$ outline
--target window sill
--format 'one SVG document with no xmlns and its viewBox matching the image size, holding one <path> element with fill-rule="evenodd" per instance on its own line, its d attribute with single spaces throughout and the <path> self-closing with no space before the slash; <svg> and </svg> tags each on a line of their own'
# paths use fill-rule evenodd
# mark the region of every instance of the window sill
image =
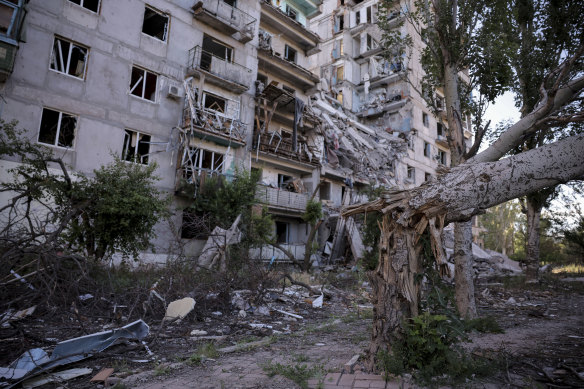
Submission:
<svg viewBox="0 0 584 389">
<path fill-rule="evenodd" d="M 156 100 L 154 101 L 137 96 L 129 93 L 128 95 L 140 101 L 156 105 L 159 103 Z"/>
<path fill-rule="evenodd" d="M 53 73 L 58 74 L 62 76 L 64 76 L 68 78 L 80 81 L 85 82 L 86 79 L 85 76 L 82 78 L 75 76 L 53 69 L 49 68 L 49 70 Z"/>
</svg>

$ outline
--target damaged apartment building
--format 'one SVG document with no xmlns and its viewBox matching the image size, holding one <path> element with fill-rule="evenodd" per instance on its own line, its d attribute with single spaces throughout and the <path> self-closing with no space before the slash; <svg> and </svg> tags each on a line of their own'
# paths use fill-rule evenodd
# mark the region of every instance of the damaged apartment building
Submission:
<svg viewBox="0 0 584 389">
<path fill-rule="evenodd" d="M 183 211 L 209 176 L 221 175 L 230 180 L 238 170 L 260 169 L 263 173 L 255 195 L 273 217 L 275 239 L 298 259 L 304 258 L 304 248 L 310 228 L 301 218 L 312 192 L 325 206 L 326 221 L 319 230 L 320 253 L 329 258 L 342 255 L 345 229 L 355 231 L 354 222 L 339 219 L 340 206 L 359 200 L 356 189 L 371 186 L 417 185 L 430 178 L 439 164 L 448 164 L 448 149 L 440 126 L 403 77 L 422 78 L 416 52 L 408 61 L 386 62 L 380 55 L 376 2 L 337 0 L 157 0 L 118 1 L 114 0 L 0 0 L 0 95 L 0 115 L 6 122 L 15 119 L 37 142 L 53 149 L 73 170 L 88 175 L 117 156 L 130 163 L 145 164 L 158 163 L 159 188 L 174 195 L 176 232 L 162 224 L 157 227 L 155 245 L 157 254 L 143 253 L 144 261 L 165 261 L 171 243 L 178 235 L 187 245 L 188 252 L 196 256 L 207 239 L 188 225 L 193 216 Z M 284 253 L 267 245 L 252 253 L 258 260 L 285 259 Z M 362 250 L 357 232 L 349 240 L 354 257 Z M 3 178 L 14 162 L 0 160 Z"/>
</svg>

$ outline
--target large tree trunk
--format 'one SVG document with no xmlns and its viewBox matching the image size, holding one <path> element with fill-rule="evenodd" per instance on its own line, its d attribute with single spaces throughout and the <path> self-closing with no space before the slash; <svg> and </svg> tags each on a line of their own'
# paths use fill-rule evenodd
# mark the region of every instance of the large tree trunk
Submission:
<svg viewBox="0 0 584 389">
<path fill-rule="evenodd" d="M 458 312 L 462 317 L 471 319 L 477 317 L 477 310 L 474 296 L 473 269 L 472 240 L 472 221 L 454 223 L 454 252 L 455 274 L 455 299 Z"/>
<path fill-rule="evenodd" d="M 416 233 L 414 229 L 392 223 L 386 215 L 382 222 L 382 233 L 379 244 L 379 259 L 377 269 L 369 273 L 373 291 L 373 318 L 372 337 L 368 352 L 368 370 L 374 370 L 377 354 L 382 351 L 391 352 L 391 346 L 400 334 L 400 330 L 404 317 L 408 318 L 417 314 L 419 295 L 419 288 L 413 278 L 419 271 L 418 251 L 414 249 L 416 237 Z"/>
<path fill-rule="evenodd" d="M 537 281 L 539 265 L 539 256 L 540 252 L 539 248 L 540 242 L 540 223 L 541 207 L 539 203 L 528 195 L 527 198 L 526 204 L 527 224 L 527 233 L 526 256 L 526 281 Z"/>
</svg>

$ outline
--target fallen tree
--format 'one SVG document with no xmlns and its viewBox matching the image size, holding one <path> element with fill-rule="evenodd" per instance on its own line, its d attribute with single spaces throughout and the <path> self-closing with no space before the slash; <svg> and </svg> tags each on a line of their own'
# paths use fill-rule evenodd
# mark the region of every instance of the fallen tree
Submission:
<svg viewBox="0 0 584 389">
<path fill-rule="evenodd" d="M 417 315 L 420 291 L 416 276 L 422 272 L 419 241 L 422 234 L 428 229 L 437 266 L 443 274 L 447 271 L 446 258 L 440 237 L 443 226 L 451 222 L 464 221 L 490 207 L 547 187 L 584 177 L 584 135 L 576 135 L 548 145 L 494 162 L 469 162 L 450 169 L 435 180 L 414 189 L 384 192 L 379 199 L 371 202 L 347 207 L 342 215 L 347 216 L 369 212 L 380 212 L 382 216 L 378 267 L 369 274 L 375 294 L 373 298 L 374 310 L 372 341 L 369 348 L 369 368 L 374 369 L 376 356 L 380 350 L 390 351 L 392 343 L 399 337 L 403 319 Z"/>
</svg>

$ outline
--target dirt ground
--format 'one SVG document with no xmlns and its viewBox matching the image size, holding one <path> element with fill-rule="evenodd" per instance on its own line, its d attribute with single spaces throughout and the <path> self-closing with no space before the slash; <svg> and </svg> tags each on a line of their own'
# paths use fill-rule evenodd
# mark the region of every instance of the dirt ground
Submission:
<svg viewBox="0 0 584 389">
<path fill-rule="evenodd" d="M 237 309 L 225 309 L 204 315 L 192 314 L 179 323 L 161 326 L 160 320 L 149 322 L 150 333 L 144 342 L 124 341 L 96 355 L 66 367 L 92 368 L 92 374 L 60 383 L 45 384 L 43 388 L 104 388 L 104 383 L 90 382 L 90 378 L 104 367 L 115 369 L 110 384 L 119 383 L 118 388 L 293 388 L 302 386 L 283 376 L 287 368 L 289 375 L 306 376 L 313 388 L 328 374 L 343 371 L 343 367 L 354 355 L 362 353 L 369 343 L 372 312 L 369 305 L 367 282 L 356 280 L 345 288 L 330 287 L 331 299 L 326 299 L 323 308 L 313 308 L 311 302 L 315 296 L 309 296 L 300 288 L 288 288 L 286 294 L 276 290 L 268 296 L 269 314 L 247 311 L 245 315 Z M 584 387 L 584 284 L 581 280 L 563 281 L 558 278 L 550 278 L 538 284 L 527 284 L 507 279 L 497 282 L 479 283 L 475 289 L 480 314 L 493 316 L 504 330 L 503 334 L 471 333 L 472 342 L 464 346 L 472 352 L 493 358 L 500 366 L 493 376 L 482 380 L 470 379 L 464 387 L 518 387 L 565 388 Z M 115 323 L 104 324 L 98 317 L 79 320 L 71 315 L 70 323 L 32 316 L 0 330 L 0 366 L 7 366 L 25 349 L 36 347 L 51 349 L 55 342 L 102 330 Z M 302 316 L 302 320 L 280 313 L 277 309 Z"/>
</svg>

